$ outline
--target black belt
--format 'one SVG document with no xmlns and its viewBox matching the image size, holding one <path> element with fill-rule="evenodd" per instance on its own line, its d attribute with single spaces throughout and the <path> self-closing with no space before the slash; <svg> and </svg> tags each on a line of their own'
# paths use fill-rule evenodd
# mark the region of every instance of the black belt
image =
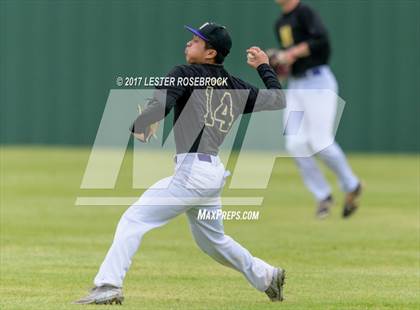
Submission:
<svg viewBox="0 0 420 310">
<path fill-rule="evenodd" d="M 198 160 L 207 162 L 212 163 L 211 155 L 207 154 L 199 153 L 197 153 L 197 156 Z M 177 156 L 175 156 L 174 161 L 175 159 L 175 163 L 177 163 Z M 187 156 L 190 154 L 185 155 Z"/>
</svg>

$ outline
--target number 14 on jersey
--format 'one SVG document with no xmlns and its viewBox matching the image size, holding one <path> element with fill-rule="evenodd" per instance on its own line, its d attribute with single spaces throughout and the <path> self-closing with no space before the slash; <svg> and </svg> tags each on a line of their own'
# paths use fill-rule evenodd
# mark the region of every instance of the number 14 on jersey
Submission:
<svg viewBox="0 0 420 310">
<path fill-rule="evenodd" d="M 204 116 L 205 121 L 205 125 L 209 127 L 213 127 L 216 125 L 219 130 L 226 133 L 228 132 L 234 120 L 234 117 L 232 104 L 232 97 L 231 92 L 225 91 L 220 99 L 220 101 L 216 103 L 217 107 L 213 110 L 213 101 L 214 87 L 207 87 L 206 92 L 206 113 Z"/>
</svg>

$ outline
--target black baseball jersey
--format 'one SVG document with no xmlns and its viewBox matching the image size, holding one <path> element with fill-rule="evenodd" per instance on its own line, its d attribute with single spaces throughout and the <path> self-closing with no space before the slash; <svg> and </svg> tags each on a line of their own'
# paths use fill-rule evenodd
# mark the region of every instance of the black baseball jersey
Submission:
<svg viewBox="0 0 420 310">
<path fill-rule="evenodd" d="M 193 152 L 217 155 L 221 144 L 237 118 L 243 113 L 249 113 L 256 111 L 282 109 L 285 105 L 285 100 L 276 75 L 269 65 L 265 64 L 260 65 L 257 70 L 261 78 L 269 90 L 260 90 L 254 86 L 240 79 L 229 74 L 221 64 L 193 64 L 176 66 L 167 76 L 168 80 L 172 82 L 169 86 L 157 87 L 154 97 L 131 127 L 131 131 L 137 133 L 144 133 L 149 125 L 162 119 L 174 108 L 173 128 L 177 154 Z"/>
<path fill-rule="evenodd" d="M 306 70 L 318 66 L 323 65 L 328 63 L 330 55 L 330 45 L 327 31 L 318 14 L 310 7 L 300 2 L 292 11 L 284 14 L 275 22 L 275 35 L 279 42 L 282 49 L 287 49 L 302 42 L 307 42 L 310 50 L 310 55 L 307 57 L 299 58 L 292 66 L 292 76 L 298 76 L 304 74 Z"/>
</svg>

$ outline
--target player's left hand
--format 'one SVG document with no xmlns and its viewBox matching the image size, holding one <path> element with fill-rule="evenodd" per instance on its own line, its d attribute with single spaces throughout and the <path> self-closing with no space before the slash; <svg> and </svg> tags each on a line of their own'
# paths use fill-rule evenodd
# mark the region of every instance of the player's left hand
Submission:
<svg viewBox="0 0 420 310">
<path fill-rule="evenodd" d="M 157 138 L 156 133 L 159 127 L 159 123 L 157 122 L 148 126 L 145 133 L 133 133 L 134 137 L 138 140 L 144 143 L 148 143 L 151 139 L 152 138 Z"/>
<path fill-rule="evenodd" d="M 259 66 L 264 63 L 269 64 L 269 60 L 268 57 L 265 52 L 260 49 L 259 47 L 254 46 L 246 50 L 247 52 L 247 63 L 252 67 L 256 69 Z"/>
<path fill-rule="evenodd" d="M 156 133 L 157 133 L 159 126 L 159 122 L 154 122 L 156 123 L 153 123 L 147 127 L 144 133 L 133 133 L 134 137 L 141 142 L 146 143 L 148 143 L 152 137 L 157 139 Z M 139 115 L 142 114 L 142 110 L 140 105 L 138 105 L 138 109 Z"/>
</svg>

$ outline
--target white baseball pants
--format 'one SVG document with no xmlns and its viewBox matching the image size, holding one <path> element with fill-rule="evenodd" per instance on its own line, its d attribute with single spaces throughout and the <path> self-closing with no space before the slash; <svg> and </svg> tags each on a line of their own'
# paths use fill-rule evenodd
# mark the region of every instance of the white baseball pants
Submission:
<svg viewBox="0 0 420 310">
<path fill-rule="evenodd" d="M 338 179 L 341 187 L 344 192 L 350 192 L 356 189 L 359 181 L 352 171 L 341 148 L 334 140 L 333 130 L 337 107 L 337 95 L 338 89 L 336 80 L 328 66 L 322 66 L 312 70 L 308 70 L 305 77 L 299 78 L 291 78 L 288 83 L 287 102 L 287 107 L 284 114 L 286 122 L 289 118 L 290 111 L 303 110 L 304 114 L 301 124 L 287 124 L 300 130 L 299 134 L 293 135 L 286 135 L 286 149 L 293 156 L 303 178 L 305 184 L 310 191 L 318 201 L 325 199 L 331 194 L 331 189 L 324 176 L 317 165 L 315 158 L 304 154 L 316 153 L 323 162 L 334 172 Z M 331 92 L 324 90 L 331 90 Z"/>
<path fill-rule="evenodd" d="M 170 220 L 180 214 L 186 213 L 194 239 L 201 250 L 223 265 L 230 267 L 242 273 L 252 286 L 261 291 L 265 291 L 271 283 L 274 267 L 258 258 L 251 255 L 249 251 L 236 242 L 230 237 L 224 234 L 223 220 L 220 216 L 217 220 L 202 220 L 196 218 L 200 209 L 216 210 L 221 208 L 221 202 L 220 193 L 223 187 L 227 174 L 219 158 L 211 155 L 211 162 L 201 161 L 195 153 L 176 155 L 177 162 L 174 175 L 160 180 L 145 192 L 122 216 L 117 227 L 113 242 L 94 280 L 96 286 L 107 284 L 122 287 L 124 278 L 131 264 L 132 258 L 138 248 L 145 233 L 152 229 L 165 225 Z"/>
</svg>

